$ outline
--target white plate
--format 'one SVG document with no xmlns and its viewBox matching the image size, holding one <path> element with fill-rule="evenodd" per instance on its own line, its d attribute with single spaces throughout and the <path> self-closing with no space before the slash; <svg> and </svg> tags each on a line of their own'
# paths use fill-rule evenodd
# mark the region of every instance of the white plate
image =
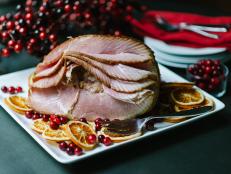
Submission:
<svg viewBox="0 0 231 174">
<path fill-rule="evenodd" d="M 223 62 L 227 61 L 225 60 L 230 60 L 231 56 L 231 54 L 226 52 L 218 54 L 213 55 L 199 56 L 181 56 L 169 54 L 162 52 L 158 50 L 154 50 L 154 51 L 156 58 L 161 59 L 163 59 L 165 61 L 177 63 L 186 64 L 193 64 L 199 61 L 199 60 L 206 59 L 214 59 L 212 60 L 218 59 L 222 61 Z"/>
<path fill-rule="evenodd" d="M 182 55 L 206 55 L 215 54 L 223 52 L 227 51 L 226 50 L 226 48 L 214 48 L 210 47 L 204 48 L 192 48 L 180 46 L 169 45 L 164 42 L 163 41 L 148 37 L 145 37 L 144 40 L 145 44 L 147 44 L 150 48 L 154 50 L 156 49 L 169 54 Z"/>
<path fill-rule="evenodd" d="M 180 63 L 172 62 L 164 60 L 162 57 L 156 57 L 156 61 L 161 64 L 164 65 L 171 67 L 179 68 L 183 68 L 181 69 L 185 68 L 184 69 L 187 68 L 188 64 Z"/>
<path fill-rule="evenodd" d="M 3 102 L 3 98 L 9 95 L 0 92 L 0 104 L 11 116 L 20 125 L 24 128 L 26 132 L 30 134 L 32 138 L 36 141 L 54 158 L 58 161 L 62 163 L 70 163 L 78 161 L 92 156 L 99 153 L 102 153 L 108 150 L 130 143 L 140 140 L 145 138 L 168 130 L 185 124 L 199 119 L 207 116 L 220 110 L 226 106 L 222 102 L 208 94 L 204 92 L 205 95 L 213 99 L 215 103 L 215 110 L 209 113 L 203 114 L 200 116 L 193 118 L 187 120 L 179 123 L 174 124 L 166 123 L 157 124 L 157 129 L 153 131 L 150 131 L 141 136 L 134 139 L 119 143 L 116 143 L 108 147 L 101 145 L 93 150 L 88 152 L 81 156 L 70 156 L 65 153 L 58 148 L 56 143 L 52 143 L 45 140 L 38 134 L 31 129 L 32 121 L 28 119 L 21 115 L 17 114 L 7 107 Z M 0 86 L 7 85 L 7 86 L 14 85 L 21 85 L 26 92 L 28 90 L 27 81 L 28 77 L 34 69 L 29 69 L 20 71 L 13 73 L 0 76 Z M 187 81 L 181 77 L 163 66 L 159 65 L 162 79 L 167 82 L 175 81 L 180 82 Z M 21 95 L 26 97 L 27 93 L 21 94 Z"/>
</svg>

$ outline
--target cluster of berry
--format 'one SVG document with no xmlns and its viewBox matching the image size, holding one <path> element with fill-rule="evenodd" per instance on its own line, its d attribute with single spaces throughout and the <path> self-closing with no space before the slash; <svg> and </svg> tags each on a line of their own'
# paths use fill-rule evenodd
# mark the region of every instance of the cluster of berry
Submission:
<svg viewBox="0 0 231 174">
<path fill-rule="evenodd" d="M 41 1 L 33 0 L 27 0 L 24 5 L 17 5 L 15 12 L 0 16 L 0 39 L 2 44 L 6 46 L 5 48 L 1 49 L 0 57 L 8 57 L 13 52 L 19 53 L 24 49 L 31 54 L 40 57 L 46 54 L 55 47 L 62 38 L 56 37 L 62 35 L 60 36 L 66 37 L 72 35 L 77 35 L 87 33 L 103 33 L 119 35 L 122 33 L 125 34 L 131 34 L 131 28 L 128 24 L 128 21 L 132 19 L 132 15 L 135 8 L 140 11 L 146 9 L 146 6 L 135 5 L 133 0 L 126 1 L 122 0 L 96 0 L 92 1 L 82 0 L 45 0 Z"/>
</svg>

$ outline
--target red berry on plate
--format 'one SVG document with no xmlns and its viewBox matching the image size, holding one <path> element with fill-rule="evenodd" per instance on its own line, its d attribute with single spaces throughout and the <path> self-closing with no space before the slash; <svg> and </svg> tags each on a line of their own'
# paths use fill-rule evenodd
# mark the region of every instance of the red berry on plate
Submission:
<svg viewBox="0 0 231 174">
<path fill-rule="evenodd" d="M 68 118 L 64 116 L 61 116 L 59 117 L 61 124 L 66 124 L 67 123 L 69 119 Z"/>
<path fill-rule="evenodd" d="M 62 151 L 66 151 L 66 150 L 68 146 L 66 142 L 61 142 L 59 143 L 59 147 Z"/>
<path fill-rule="evenodd" d="M 103 143 L 103 141 L 105 137 L 104 135 L 99 135 L 98 137 L 98 141 L 101 143 Z"/>
<path fill-rule="evenodd" d="M 103 120 L 101 118 L 97 118 L 96 120 L 95 118 L 95 123 L 102 123 Z"/>
<path fill-rule="evenodd" d="M 87 123 L 87 119 L 84 117 L 82 117 L 78 120 L 85 123 Z"/>
<path fill-rule="evenodd" d="M 2 86 L 1 88 L 2 92 L 6 93 L 8 90 L 9 89 L 5 86 Z"/>
<path fill-rule="evenodd" d="M 53 121 L 54 123 L 54 121 L 57 116 L 53 114 L 51 114 L 50 117 L 50 121 Z"/>
<path fill-rule="evenodd" d="M 32 118 L 34 113 L 32 112 L 34 111 L 27 111 L 26 110 L 25 115 L 28 119 L 31 119 Z"/>
<path fill-rule="evenodd" d="M 188 69 L 188 73 L 189 71 L 192 75 L 194 73 L 194 69 L 191 65 Z"/>
<path fill-rule="evenodd" d="M 103 140 L 103 144 L 106 146 L 108 146 L 112 144 L 112 140 L 108 137 L 105 137 Z"/>
<path fill-rule="evenodd" d="M 78 155 L 82 155 L 83 151 L 82 148 L 81 148 L 77 146 L 74 148 L 74 154 L 80 156 Z"/>
<path fill-rule="evenodd" d="M 50 117 L 49 115 L 45 114 L 43 114 L 42 118 L 44 122 L 48 122 Z"/>
<path fill-rule="evenodd" d="M 70 147 L 74 149 L 76 146 L 73 142 L 71 143 L 70 144 L 69 142 L 68 147 Z"/>
<path fill-rule="evenodd" d="M 74 149 L 70 147 L 67 147 L 66 149 L 66 153 L 69 155 L 74 155 Z"/>
<path fill-rule="evenodd" d="M 21 93 L 23 91 L 22 87 L 18 86 L 16 89 L 17 93 Z"/>
<path fill-rule="evenodd" d="M 56 130 L 59 128 L 59 125 L 56 123 L 52 121 L 50 121 L 49 125 L 51 129 Z"/>
<path fill-rule="evenodd" d="M 14 28 L 15 24 L 13 21 L 8 21 L 6 24 L 7 29 L 12 30 Z"/>
<path fill-rule="evenodd" d="M 100 122 L 96 122 L 95 125 L 95 127 L 96 131 L 100 131 L 102 127 Z"/>
<path fill-rule="evenodd" d="M 11 94 L 15 94 L 15 88 L 12 86 L 8 88 L 8 92 Z"/>
<path fill-rule="evenodd" d="M 92 134 L 87 137 L 87 142 L 90 144 L 95 144 L 97 139 L 96 135 L 94 134 Z"/>
<path fill-rule="evenodd" d="M 60 118 L 57 116 L 57 117 L 53 119 L 53 123 L 54 122 L 59 125 L 61 124 Z"/>
<path fill-rule="evenodd" d="M 40 114 L 36 113 L 34 113 L 32 117 L 32 120 L 35 120 L 40 118 Z"/>
</svg>

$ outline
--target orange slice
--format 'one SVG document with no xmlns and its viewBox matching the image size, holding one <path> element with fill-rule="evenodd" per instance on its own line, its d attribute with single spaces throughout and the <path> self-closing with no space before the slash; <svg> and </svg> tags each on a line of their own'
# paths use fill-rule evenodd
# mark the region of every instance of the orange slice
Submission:
<svg viewBox="0 0 231 174">
<path fill-rule="evenodd" d="M 92 127 L 88 124 L 78 121 L 70 121 L 65 127 L 65 131 L 72 141 L 77 145 L 81 147 L 86 150 L 89 150 L 94 148 L 96 144 L 89 144 L 87 141 L 87 137 L 92 134 L 96 134 Z"/>
<path fill-rule="evenodd" d="M 69 137 L 66 133 L 62 128 L 60 128 L 56 130 L 54 130 L 49 127 L 48 127 L 43 131 L 42 136 L 43 138 L 48 140 L 60 142 L 58 141 L 66 141 L 71 139 Z"/>
<path fill-rule="evenodd" d="M 32 109 L 27 106 L 26 98 L 19 96 L 12 96 L 8 97 L 4 99 L 4 103 L 11 109 L 16 112 L 20 114 L 24 114 L 27 111 L 31 111 Z"/>
<path fill-rule="evenodd" d="M 103 134 L 105 136 L 110 137 L 110 139 L 114 142 L 120 142 L 125 141 L 131 139 L 133 139 L 142 135 L 142 133 L 140 132 L 138 132 L 134 134 L 124 136 L 124 135 L 112 133 L 108 131 L 107 130 L 105 127 L 103 127 L 100 132 L 100 134 Z"/>
<path fill-rule="evenodd" d="M 214 104 L 213 100 L 207 97 L 205 97 L 205 99 L 201 104 L 189 106 L 187 107 L 182 107 L 178 105 L 175 105 L 174 108 L 175 111 L 178 112 L 191 109 L 200 107 L 205 106 L 214 106 Z"/>
<path fill-rule="evenodd" d="M 33 124 L 32 129 L 37 132 L 42 134 L 45 130 L 45 129 L 49 127 L 48 122 L 44 122 L 42 119 L 39 119 L 35 120 Z"/>
<path fill-rule="evenodd" d="M 192 88 L 194 84 L 195 83 L 189 82 L 164 82 L 162 83 L 161 84 L 161 88 Z"/>
<path fill-rule="evenodd" d="M 197 89 L 191 88 L 177 88 L 179 89 L 174 89 L 171 93 L 171 98 L 175 104 L 182 106 L 188 106 L 201 104 L 204 100 L 205 98 L 203 94 Z"/>
</svg>

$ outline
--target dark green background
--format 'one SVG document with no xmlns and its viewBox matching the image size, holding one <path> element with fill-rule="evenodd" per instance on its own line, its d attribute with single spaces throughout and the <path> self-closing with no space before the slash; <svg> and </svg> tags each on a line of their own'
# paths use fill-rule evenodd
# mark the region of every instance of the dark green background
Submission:
<svg viewBox="0 0 231 174">
<path fill-rule="evenodd" d="M 156 173 L 169 174 L 174 173 L 181 174 L 218 174 L 227 174 L 231 173 L 230 164 L 231 166 L 231 118 L 230 114 L 231 110 L 230 106 L 231 102 L 230 81 L 227 94 L 221 100 L 226 104 L 226 108 L 222 111 L 212 116 L 193 123 L 144 140 L 133 144 L 104 153 L 70 165 L 64 165 L 57 162 L 44 151 L 2 108 L 0 108 L 0 174 L 52 174 L 87 173 L 108 173 L 112 174 L 117 173 Z M 215 9 L 205 6 L 192 3 L 179 3 L 167 1 L 163 3 L 157 2 L 152 4 L 153 8 L 158 9 L 170 9 L 184 11 L 195 11 L 200 13 L 213 14 L 217 16 L 218 12 L 221 16 L 222 11 L 217 12 Z M 27 64 L 26 58 L 23 62 L 23 56 L 19 59 L 15 56 L 9 61 L 11 65 L 6 71 L 12 71 L 30 66 L 36 62 L 35 58 L 31 58 L 32 62 Z M 172 69 L 183 75 L 183 71 Z M 14 59 L 15 63 L 11 64 Z"/>
</svg>

